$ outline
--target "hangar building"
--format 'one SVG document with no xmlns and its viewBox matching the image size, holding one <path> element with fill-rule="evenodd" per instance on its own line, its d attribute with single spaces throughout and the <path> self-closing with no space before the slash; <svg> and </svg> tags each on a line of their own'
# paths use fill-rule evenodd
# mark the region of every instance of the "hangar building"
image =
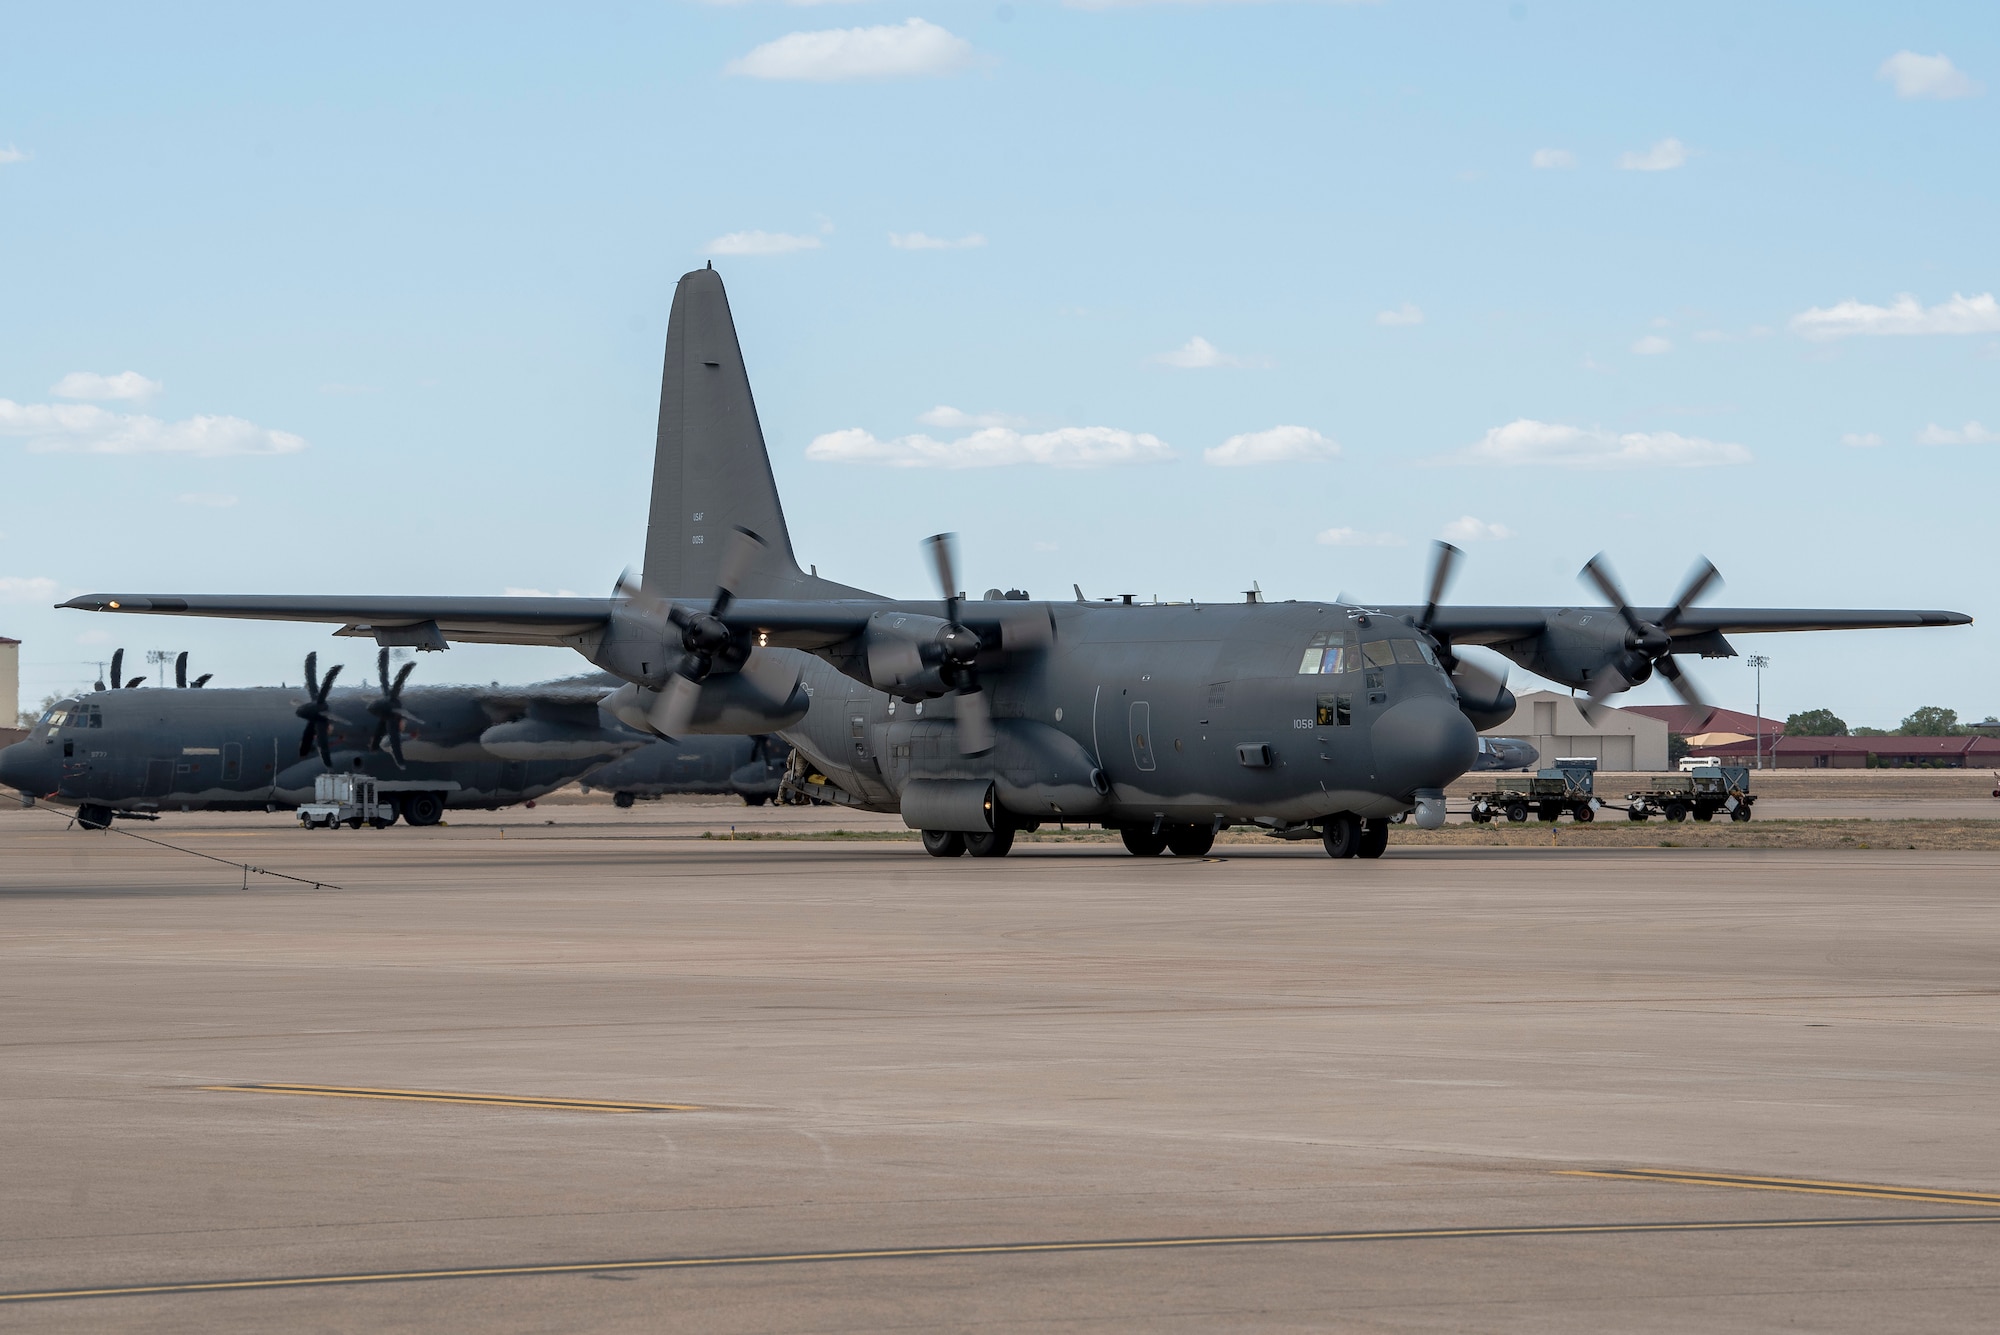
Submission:
<svg viewBox="0 0 2000 1335">
<path fill-rule="evenodd" d="M 1668 770 L 1668 723 L 1631 710 L 1606 706 L 1595 724 L 1584 716 L 1577 698 L 1562 692 L 1543 690 L 1518 695 L 1516 712 L 1503 725 L 1485 730 L 1486 735 L 1518 738 L 1528 741 L 1541 752 L 1541 765 L 1551 765 L 1557 758 L 1594 757 L 1604 771 Z"/>
</svg>

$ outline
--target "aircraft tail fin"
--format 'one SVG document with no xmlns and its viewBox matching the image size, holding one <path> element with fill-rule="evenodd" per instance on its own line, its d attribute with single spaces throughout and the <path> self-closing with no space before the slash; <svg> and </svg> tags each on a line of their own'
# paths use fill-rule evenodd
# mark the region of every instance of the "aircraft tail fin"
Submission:
<svg viewBox="0 0 2000 1335">
<path fill-rule="evenodd" d="M 643 572 L 643 587 L 659 597 L 709 597 L 717 586 L 732 527 L 741 526 L 760 534 L 765 544 L 735 593 L 750 598 L 843 598 L 876 596 L 802 572 L 795 559 L 723 283 L 712 267 L 687 273 L 680 279 L 672 305 L 665 350 L 651 506 Z"/>
</svg>

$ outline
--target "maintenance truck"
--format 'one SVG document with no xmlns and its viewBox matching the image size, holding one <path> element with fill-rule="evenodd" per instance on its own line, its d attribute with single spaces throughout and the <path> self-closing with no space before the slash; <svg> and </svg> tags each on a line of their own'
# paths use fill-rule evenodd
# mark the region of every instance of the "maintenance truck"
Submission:
<svg viewBox="0 0 2000 1335">
<path fill-rule="evenodd" d="M 380 793 L 377 779 L 359 773 L 325 773 L 315 778 L 315 801 L 298 806 L 297 817 L 304 828 L 333 828 L 341 824 L 358 829 L 366 822 L 379 830 L 395 823 L 398 813 L 395 797 Z"/>
</svg>

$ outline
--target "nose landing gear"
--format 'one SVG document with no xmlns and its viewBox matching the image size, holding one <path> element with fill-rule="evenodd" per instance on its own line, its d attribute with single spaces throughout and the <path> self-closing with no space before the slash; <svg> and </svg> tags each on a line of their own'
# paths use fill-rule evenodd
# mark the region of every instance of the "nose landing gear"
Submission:
<svg viewBox="0 0 2000 1335">
<path fill-rule="evenodd" d="M 1339 813 L 1326 819 L 1322 831 L 1322 843 L 1328 856 L 1335 858 L 1380 858 L 1385 851 L 1388 841 L 1389 822 L 1379 818 L 1362 819 L 1350 813 Z"/>
</svg>

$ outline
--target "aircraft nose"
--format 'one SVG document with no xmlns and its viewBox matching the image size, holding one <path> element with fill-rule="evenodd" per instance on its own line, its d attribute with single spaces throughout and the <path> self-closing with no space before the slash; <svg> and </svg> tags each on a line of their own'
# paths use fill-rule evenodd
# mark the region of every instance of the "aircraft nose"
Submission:
<svg viewBox="0 0 2000 1335">
<path fill-rule="evenodd" d="M 0 749 L 0 784 L 27 792 L 46 792 L 46 786 L 37 782 L 36 770 L 40 768 L 35 762 L 41 757 L 30 753 L 29 743 L 22 742 Z M 36 752 L 45 748 L 37 745 Z"/>
<path fill-rule="evenodd" d="M 1452 700 L 1438 695 L 1408 698 L 1390 707 L 1374 723 L 1371 733 L 1377 778 L 1385 794 L 1402 797 L 1423 789 L 1439 789 L 1471 768 L 1477 756 L 1477 732 Z"/>
</svg>

